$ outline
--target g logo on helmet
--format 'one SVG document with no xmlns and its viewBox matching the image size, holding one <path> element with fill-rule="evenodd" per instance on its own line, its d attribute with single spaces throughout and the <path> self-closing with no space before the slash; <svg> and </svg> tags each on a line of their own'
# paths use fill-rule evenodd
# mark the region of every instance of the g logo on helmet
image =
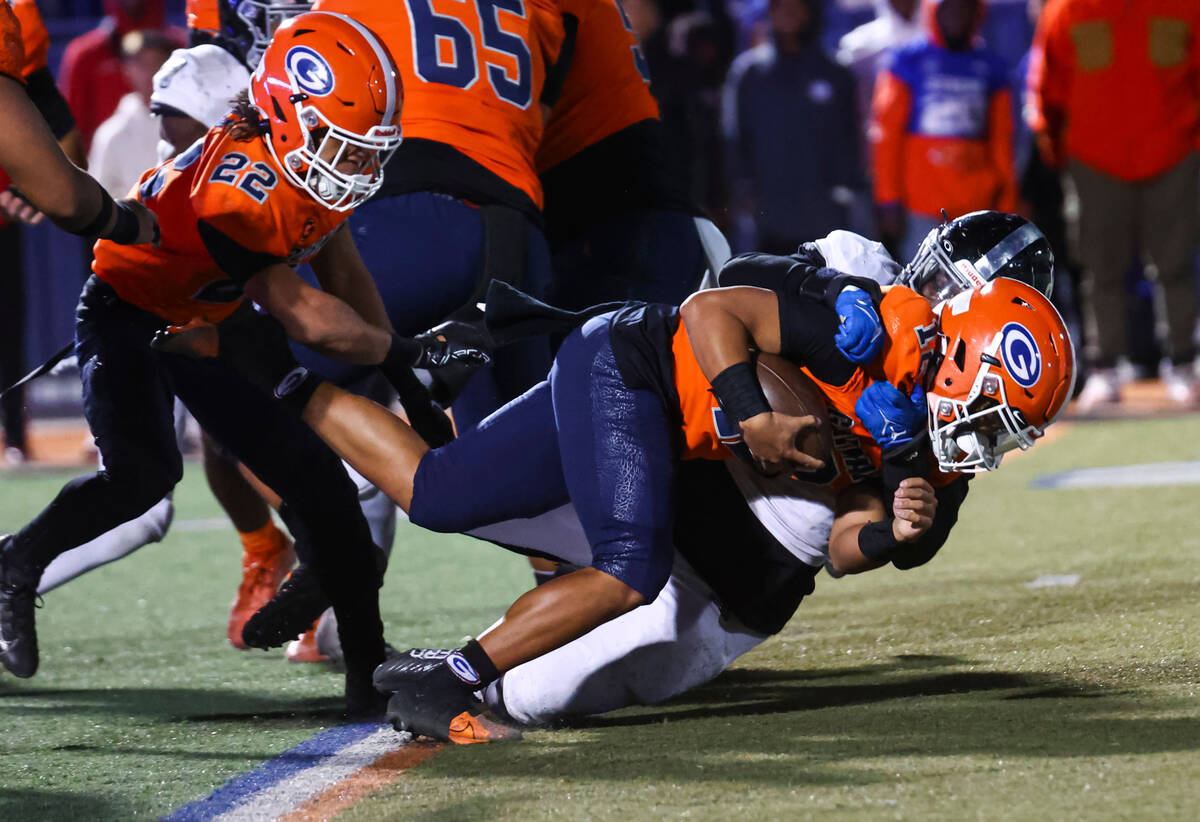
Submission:
<svg viewBox="0 0 1200 822">
<path fill-rule="evenodd" d="M 1006 369 L 1016 382 L 1024 388 L 1029 388 L 1036 384 L 1040 376 L 1042 368 L 1042 357 L 1033 335 L 1020 323 L 1008 323 L 1002 328 L 1001 355 Z"/>
<path fill-rule="evenodd" d="M 305 46 L 295 46 L 289 50 L 285 57 L 285 67 L 300 90 L 314 96 L 325 96 L 332 92 L 334 85 L 334 75 L 328 63 L 319 53 Z"/>
</svg>

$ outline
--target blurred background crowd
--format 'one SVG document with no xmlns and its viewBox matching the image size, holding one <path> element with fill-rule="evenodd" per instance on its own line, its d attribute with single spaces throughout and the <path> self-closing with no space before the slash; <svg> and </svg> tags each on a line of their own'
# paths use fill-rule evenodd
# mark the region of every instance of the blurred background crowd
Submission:
<svg viewBox="0 0 1200 822">
<path fill-rule="evenodd" d="M 1087 368 L 1079 403 L 1084 410 L 1121 402 L 1122 388 L 1132 377 L 1160 377 L 1172 403 L 1196 405 L 1195 347 L 1200 206 L 1200 0 L 621 0 L 644 54 L 676 161 L 696 204 L 722 228 L 736 251 L 755 249 L 785 254 L 840 227 L 880 239 L 901 263 L 910 259 L 924 235 L 943 220 L 982 208 L 1018 212 L 1032 219 L 1048 236 L 1058 260 L 1054 297 L 1072 329 Z M 184 0 L 38 0 L 49 34 L 49 64 L 78 124 L 78 157 L 115 197 L 124 196 L 143 170 L 157 163 L 158 124 L 151 105 L 152 77 L 176 47 L 186 44 Z M 86 246 L 44 227 L 5 226 L 0 232 L 1 385 L 7 385 L 70 338 L 73 305 L 90 256 Z M 19 395 L 4 398 L 5 459 L 15 462 L 29 457 L 25 427 L 28 406 Z"/>
</svg>

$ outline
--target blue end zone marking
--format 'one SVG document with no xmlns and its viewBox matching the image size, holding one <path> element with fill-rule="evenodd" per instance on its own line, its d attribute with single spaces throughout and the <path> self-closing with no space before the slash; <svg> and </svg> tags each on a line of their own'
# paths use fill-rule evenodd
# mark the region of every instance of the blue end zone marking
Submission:
<svg viewBox="0 0 1200 822">
<path fill-rule="evenodd" d="M 384 726 L 376 723 L 362 723 L 332 728 L 283 753 L 252 771 L 232 779 L 207 797 L 184 806 L 163 819 L 163 822 L 206 822 L 234 808 L 251 795 L 276 784 L 336 753 L 347 746 L 363 739 Z"/>
</svg>

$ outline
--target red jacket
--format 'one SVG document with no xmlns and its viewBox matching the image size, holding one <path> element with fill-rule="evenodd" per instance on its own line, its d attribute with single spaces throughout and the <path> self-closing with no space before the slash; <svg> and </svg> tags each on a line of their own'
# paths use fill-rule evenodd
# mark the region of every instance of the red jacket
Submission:
<svg viewBox="0 0 1200 822">
<path fill-rule="evenodd" d="M 86 149 L 90 147 L 95 130 L 114 112 L 121 97 L 131 90 L 122 69 L 120 53 L 120 40 L 128 32 L 143 29 L 162 29 L 164 25 L 164 0 L 146 0 L 144 14 L 136 19 L 127 15 L 117 0 L 105 0 L 104 5 L 107 15 L 98 27 L 75 38 L 67 45 L 59 71 L 59 84 L 75 118 Z M 183 46 L 184 38 L 178 34 L 179 45 Z"/>
<path fill-rule="evenodd" d="M 1130 181 L 1146 180 L 1171 168 L 1200 145 L 1200 0 L 1050 0 L 1044 9 L 1036 30 L 1029 71 L 1030 120 L 1046 162 L 1056 168 L 1069 157 L 1114 177 Z"/>
</svg>

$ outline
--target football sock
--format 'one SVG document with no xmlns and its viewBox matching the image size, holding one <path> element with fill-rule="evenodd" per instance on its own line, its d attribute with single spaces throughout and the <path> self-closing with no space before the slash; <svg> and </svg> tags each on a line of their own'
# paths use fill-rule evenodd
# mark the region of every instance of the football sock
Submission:
<svg viewBox="0 0 1200 822">
<path fill-rule="evenodd" d="M 245 553 L 256 558 L 268 557 L 284 549 L 285 545 L 285 536 L 277 527 L 272 519 L 268 519 L 267 524 L 257 530 L 249 532 L 238 532 Z"/>
</svg>

